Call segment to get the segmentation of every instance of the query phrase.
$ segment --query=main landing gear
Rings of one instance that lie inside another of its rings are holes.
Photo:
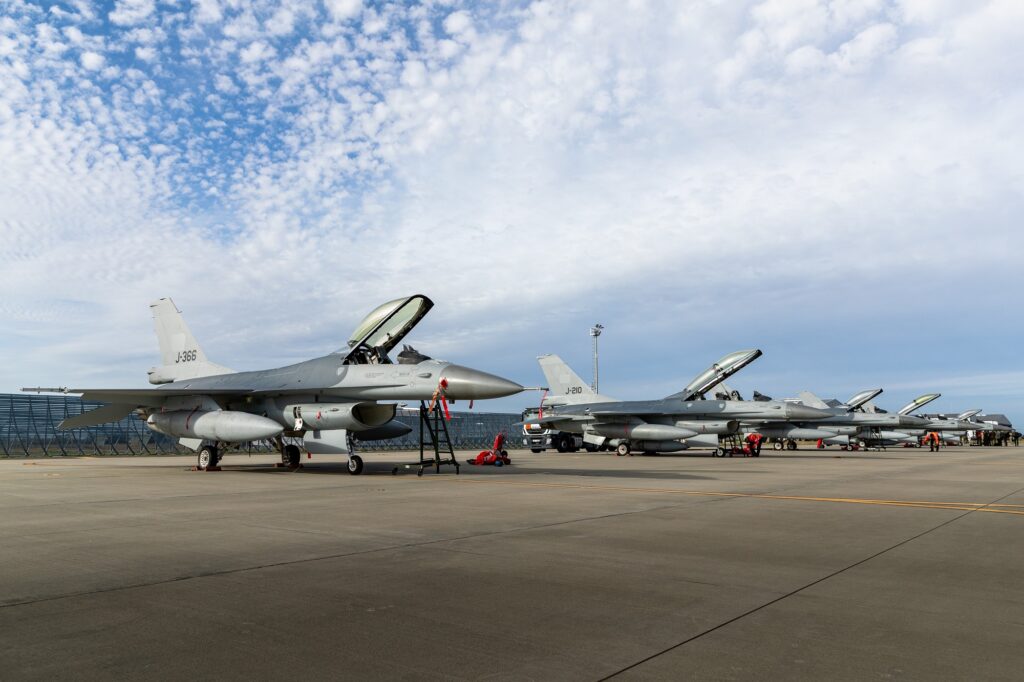
[[[631,454],[631,450],[630,446],[628,442],[623,442],[618,444],[616,451],[617,456],[627,456]]]
[[[198,452],[197,463],[197,470],[204,471],[216,470],[220,459],[220,454],[216,444],[204,444]]]
[[[362,458],[359,456],[354,454],[350,454],[348,459],[347,468],[350,474],[355,475],[362,473],[364,467]]]

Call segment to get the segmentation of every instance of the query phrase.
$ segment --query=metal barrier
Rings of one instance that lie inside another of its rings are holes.
[[[99,407],[102,403],[82,400],[76,396],[20,394],[0,394],[0,457],[100,455],[145,455],[185,453],[189,451],[179,446],[176,439],[150,430],[139,417],[133,414],[115,423],[60,432],[55,428],[61,420]],[[489,448],[499,430],[513,436],[512,424],[521,420],[518,414],[453,411],[448,425],[453,446],[457,449]],[[358,441],[358,448],[362,450],[415,450],[419,448],[419,418],[416,410],[400,410],[397,419],[409,425],[412,431],[402,438],[383,441]],[[254,444],[254,450],[270,450],[268,443]]]

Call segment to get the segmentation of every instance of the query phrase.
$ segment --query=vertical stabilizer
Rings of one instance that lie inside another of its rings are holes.
[[[161,356],[161,366],[150,370],[149,379],[151,383],[158,384],[184,379],[233,373],[231,369],[209,362],[204,352],[192,334],[172,299],[162,298],[150,305],[153,312],[155,329]]]
[[[607,402],[613,400],[597,393],[557,355],[545,355],[537,358],[549,388],[549,394],[545,402],[552,405],[578,404],[596,402]]]

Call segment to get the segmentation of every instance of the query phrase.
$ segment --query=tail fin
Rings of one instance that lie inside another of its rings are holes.
[[[599,395],[563,361],[556,355],[546,355],[538,357],[538,361],[545,376],[550,392],[546,402],[553,405],[558,404],[575,404],[597,402],[608,402],[614,399]]]
[[[209,362],[204,352],[192,334],[171,298],[162,298],[150,305],[153,312],[155,329],[161,354],[161,366],[151,369],[149,373],[149,382],[156,384],[166,383],[178,380],[233,373],[231,369]]]

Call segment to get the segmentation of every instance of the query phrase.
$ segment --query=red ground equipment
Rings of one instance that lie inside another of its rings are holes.
[[[492,448],[489,450],[482,450],[476,458],[466,460],[470,465],[493,465],[499,467],[511,463],[506,450],[503,447],[506,437],[504,432],[499,432],[495,438]]]

